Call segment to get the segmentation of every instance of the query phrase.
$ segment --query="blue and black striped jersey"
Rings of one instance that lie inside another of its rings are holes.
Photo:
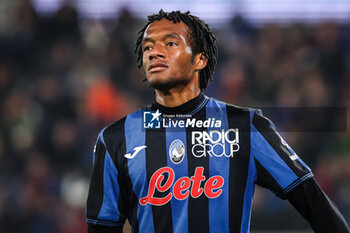
[[[151,233],[165,232],[192,233],[200,232],[237,233],[249,233],[251,208],[255,184],[268,188],[281,198],[285,198],[288,193],[302,183],[313,176],[310,170],[275,130],[273,125],[259,110],[235,106],[201,95],[180,106],[173,108],[169,108],[156,104],[133,113],[102,130],[98,137],[94,152],[94,165],[87,204],[86,214],[88,223],[115,226],[122,226],[127,218],[130,222],[134,233],[140,232]]]

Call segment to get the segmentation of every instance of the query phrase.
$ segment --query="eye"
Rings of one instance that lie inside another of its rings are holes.
[[[152,47],[148,46],[145,46],[143,49],[143,51],[146,51],[150,49]]]
[[[171,41],[166,44],[167,46],[171,46],[178,45],[174,42]]]

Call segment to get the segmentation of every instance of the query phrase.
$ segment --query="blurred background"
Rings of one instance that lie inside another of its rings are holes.
[[[101,128],[146,105],[153,101],[153,91],[142,82],[143,72],[137,69],[133,50],[137,32],[145,22],[145,16],[160,9],[169,10],[177,9],[188,10],[207,21],[217,36],[219,48],[219,62],[212,82],[206,94],[237,105],[256,107],[318,107],[325,113],[295,122],[287,116],[281,117],[269,116],[278,127],[288,126],[281,134],[297,153],[312,169],[320,185],[340,209],[349,224],[350,220],[350,142],[349,127],[340,123],[339,114],[331,114],[333,107],[342,107],[349,123],[350,85],[350,2],[346,0],[319,0],[257,1],[249,0],[183,1],[141,0],[126,1],[110,0],[78,0],[74,1],[54,0],[0,0],[0,233],[86,233],[84,209],[91,171],[93,145]],[[288,203],[280,200],[270,192],[257,187],[255,193],[251,224],[252,232],[311,232],[307,224]],[[308,124],[316,120],[326,130],[304,130],[300,123]]]

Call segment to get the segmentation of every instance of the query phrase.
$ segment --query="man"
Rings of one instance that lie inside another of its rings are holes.
[[[94,154],[94,165],[87,205],[86,215],[90,233],[121,232],[126,218],[131,222],[132,232],[177,232],[181,233],[214,232],[249,233],[251,207],[255,183],[270,189],[279,197],[288,199],[311,225],[315,232],[350,232],[340,213],[316,183],[310,170],[274,129],[270,121],[261,115],[259,110],[238,107],[209,98],[203,94],[212,76],[217,59],[216,39],[206,24],[198,18],[187,13],[175,12],[166,13],[161,10],[158,14],[150,16],[146,25],[140,32],[136,44],[136,51],[139,66],[144,68],[148,84],[155,89],[155,103],[128,116],[102,130],[98,137]]]

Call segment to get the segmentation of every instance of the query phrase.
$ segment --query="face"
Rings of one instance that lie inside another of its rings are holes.
[[[142,44],[143,58],[143,67],[145,71],[148,82],[153,88],[161,90],[166,89],[170,89],[179,85],[185,85],[193,79],[196,68],[193,64],[192,51],[190,44],[188,40],[189,30],[188,26],[182,22],[174,24],[173,22],[163,18],[162,20],[153,22],[145,31]]]

